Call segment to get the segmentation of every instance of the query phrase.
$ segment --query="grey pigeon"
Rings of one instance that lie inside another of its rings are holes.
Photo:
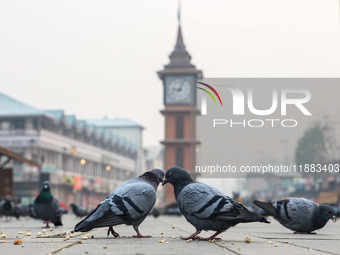
[[[261,215],[256,214],[249,211],[240,203],[225,195],[218,189],[203,183],[193,181],[187,171],[179,167],[174,167],[167,170],[163,185],[170,182],[174,187],[175,197],[179,208],[186,219],[190,223],[196,228],[196,232],[188,237],[181,238],[185,240],[191,239],[208,240],[215,239],[216,236],[231,227],[239,223],[256,222],[270,223]],[[197,236],[203,230],[213,230],[217,232],[210,237],[208,238],[201,238]]]
[[[18,216],[29,216],[31,211],[31,206],[28,204],[17,204],[15,208],[15,210]]]
[[[74,214],[78,217],[83,217],[88,215],[89,213],[86,209],[85,211],[82,207],[75,205],[77,204],[72,203],[71,205],[70,203],[70,207],[71,207]]]
[[[8,217],[14,216],[18,219],[19,219],[19,215],[17,213],[15,209],[15,206],[13,202],[12,201],[12,197],[8,195],[7,195],[4,200],[0,202],[0,215],[4,215],[6,218],[6,222]]]
[[[258,206],[271,215],[280,223],[287,228],[292,230],[296,233],[310,233],[315,230],[320,229],[325,226],[329,219],[333,219],[334,223],[336,220],[335,212],[330,206],[324,205],[319,205],[312,201],[304,198],[299,198],[294,197],[284,200],[277,201],[271,202],[263,202],[255,200],[253,203]]]
[[[151,236],[142,236],[138,229],[139,225],[143,222],[154,205],[156,200],[156,191],[159,184],[163,180],[164,172],[159,169],[154,169],[147,172],[136,178],[124,182],[117,186],[117,188],[113,190],[111,194],[104,199],[90,215],[76,225],[74,230],[76,231],[87,232],[94,228],[109,227],[108,236],[111,232],[113,236],[118,237],[118,233],[114,231],[112,227],[121,224],[132,225],[137,234],[135,237],[143,238]]]
[[[69,213],[68,212],[68,210],[63,207],[59,205],[59,210],[60,210],[62,215],[65,214]]]
[[[49,227],[49,222],[53,222],[55,226],[60,226],[62,225],[61,218],[62,212],[59,206],[58,201],[57,199],[53,197],[50,190],[50,186],[48,181],[43,182],[43,187],[38,196],[34,201],[33,206],[33,210],[35,214],[36,217],[45,221],[46,223],[46,227]]]
[[[28,205],[29,209],[29,216],[35,219],[39,219],[34,210],[33,205],[34,204],[30,204]]]

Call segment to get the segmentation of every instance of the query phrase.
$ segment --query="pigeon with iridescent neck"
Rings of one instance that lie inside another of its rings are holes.
[[[46,227],[49,227],[49,222],[53,222],[55,226],[59,226],[63,225],[61,221],[61,218],[62,212],[59,206],[58,200],[54,197],[52,195],[50,189],[50,185],[48,181],[43,182],[43,187],[36,199],[34,200],[33,207],[34,212],[36,217],[45,221],[46,225]]]
[[[144,220],[154,205],[156,200],[156,191],[159,184],[163,180],[164,174],[162,170],[158,169],[154,169],[147,172],[136,178],[124,182],[117,186],[117,188],[113,190],[111,194],[104,199],[90,215],[76,225],[74,230],[76,231],[87,232],[94,228],[109,227],[108,235],[111,233],[114,237],[118,237],[120,235],[113,230],[113,226],[119,225],[121,224],[132,225],[137,234],[135,237],[142,238],[151,236],[143,236],[139,231],[139,226]]]

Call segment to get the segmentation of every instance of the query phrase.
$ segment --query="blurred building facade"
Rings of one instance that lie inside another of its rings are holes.
[[[163,169],[164,161],[164,148],[160,146],[150,146],[145,148],[146,160],[146,165],[147,169],[152,169],[156,168]]]
[[[13,186],[13,173],[12,169],[8,166],[13,162],[19,162],[30,165],[30,166],[40,168],[41,166],[40,164],[29,159],[23,157],[9,150],[2,147],[0,147],[0,200],[4,198],[8,195],[12,197],[13,197],[14,190]]]
[[[36,194],[40,191],[40,183],[44,180],[50,180],[52,188],[53,195],[66,204],[76,203],[85,207],[94,206],[106,196],[121,182],[136,176],[137,154],[137,146],[132,142],[111,132],[107,132],[102,128],[83,120],[79,120],[73,115],[65,115],[64,110],[56,110],[46,111],[37,109],[0,93],[0,146],[8,149],[24,157],[41,164],[40,169],[17,161],[12,162],[5,167],[13,170],[14,196],[21,197],[31,202]]]
[[[95,126],[95,127],[103,129],[104,131],[112,134],[113,135],[118,135],[122,139],[124,143],[128,143],[128,146],[133,146],[136,153],[136,159],[135,172],[137,176],[140,175],[147,170],[146,166],[145,155],[145,151],[143,147],[143,133],[144,127],[137,123],[129,119],[123,119],[119,118],[113,119],[104,118],[97,120],[87,120],[87,123]]]

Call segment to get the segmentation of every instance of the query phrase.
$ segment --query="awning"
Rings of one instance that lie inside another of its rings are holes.
[[[40,164],[15,153],[6,149],[2,147],[0,147],[0,157],[3,156],[3,155],[8,157],[8,161],[7,159],[4,163],[6,164],[0,164],[0,169],[2,169],[9,161],[9,159],[17,160],[17,161],[28,164],[28,165],[35,166],[39,168],[40,166]]]

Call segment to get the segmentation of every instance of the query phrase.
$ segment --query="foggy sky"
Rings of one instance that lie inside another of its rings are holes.
[[[155,73],[169,62],[168,56],[173,49],[177,30],[177,1],[0,1],[0,92],[41,109],[63,109],[68,114],[75,114],[78,119],[101,118],[105,116],[111,118],[120,117],[133,119],[145,127],[144,145],[157,145],[164,135],[164,118],[159,112],[163,107],[163,86]],[[340,77],[339,3],[335,0],[236,0],[221,1],[184,0],[182,4],[182,28],[184,41],[196,67],[202,70],[205,77]]]

